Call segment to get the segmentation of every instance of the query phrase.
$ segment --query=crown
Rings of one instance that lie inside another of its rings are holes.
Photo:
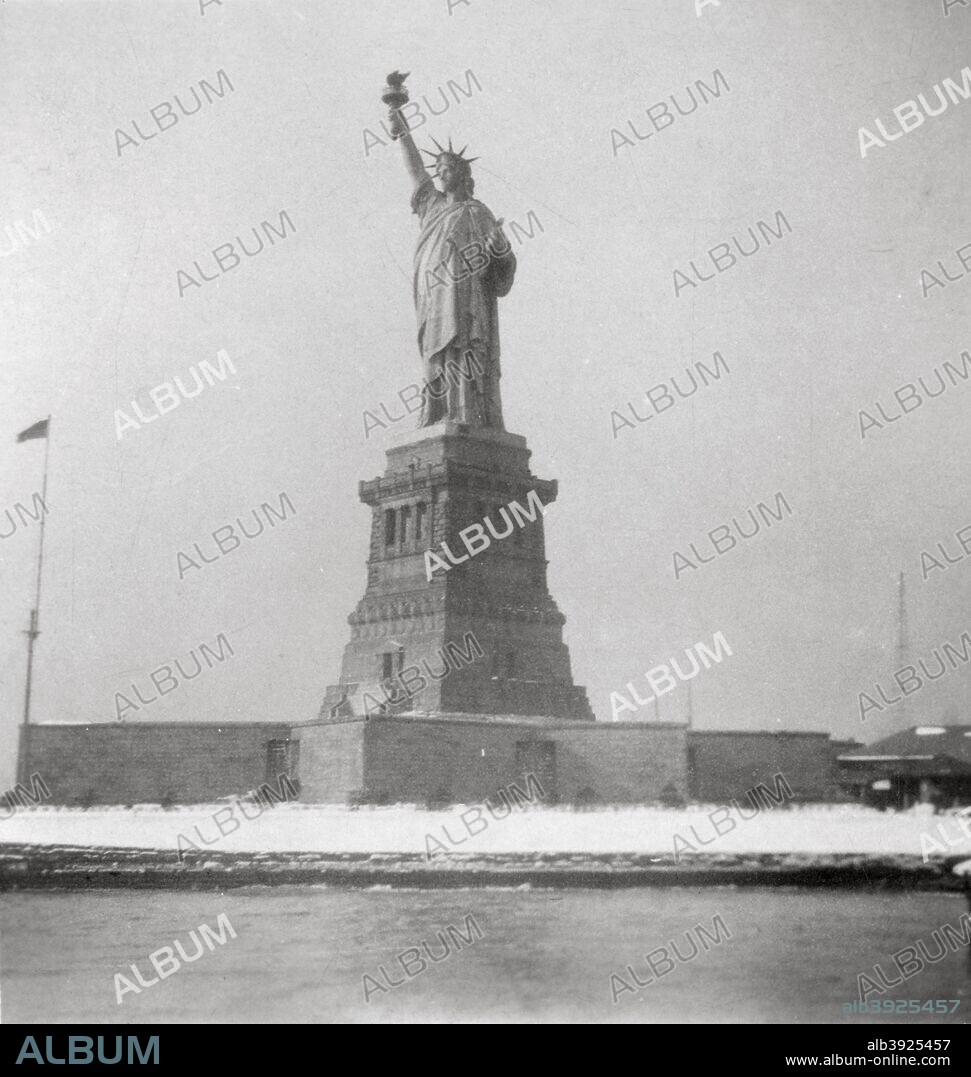
[[[463,157],[468,145],[457,151],[453,149],[451,137],[447,149],[441,146],[436,139],[432,139],[437,149],[436,151],[427,150],[423,149],[422,152],[433,158],[433,163],[425,166],[427,170],[434,171],[437,166],[437,158],[444,154],[447,154],[463,162],[468,166],[473,162],[479,159],[478,157],[467,158]]]

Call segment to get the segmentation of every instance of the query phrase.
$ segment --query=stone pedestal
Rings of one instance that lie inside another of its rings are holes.
[[[574,685],[567,648],[562,639],[563,618],[547,588],[543,515],[529,498],[531,490],[545,507],[556,499],[557,483],[532,476],[525,438],[502,431],[444,423],[399,436],[388,451],[385,475],[360,484],[360,499],[373,510],[366,593],[349,619],[352,638],[345,649],[339,683],[329,687],[319,716],[326,719],[380,713],[542,716],[590,721],[594,719],[584,689]],[[456,566],[426,578],[426,549],[444,557],[443,542],[457,561],[468,553],[459,532],[473,524],[483,525],[490,545]],[[513,523],[508,536],[496,539],[484,522],[487,516],[500,536]]]

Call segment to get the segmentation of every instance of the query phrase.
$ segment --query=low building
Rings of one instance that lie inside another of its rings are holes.
[[[916,726],[838,756],[841,783],[850,795],[864,803],[879,807],[901,809],[922,802],[943,809],[963,806],[971,802],[971,725],[925,725]]]

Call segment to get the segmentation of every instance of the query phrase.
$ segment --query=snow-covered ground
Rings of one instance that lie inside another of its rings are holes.
[[[683,861],[695,850],[702,853],[923,855],[971,857],[971,840],[952,815],[933,815],[922,812],[888,813],[843,805],[766,809],[748,821],[712,806],[671,809],[626,807],[588,811],[538,807],[514,810],[505,818],[494,818],[481,806],[432,812],[407,806],[349,808],[282,803],[254,819],[243,818],[236,802],[228,807],[217,804],[164,810],[153,805],[85,810],[47,807],[25,808],[0,823],[0,853],[4,844],[53,844],[171,850],[211,849],[228,852],[437,853],[629,853],[658,855],[679,852]],[[248,815],[256,814],[252,805],[246,805]]]

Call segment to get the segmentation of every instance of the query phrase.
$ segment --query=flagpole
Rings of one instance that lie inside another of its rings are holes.
[[[40,633],[38,627],[41,590],[44,537],[47,509],[46,503],[49,453],[51,434],[50,426],[51,414],[47,419],[47,428],[45,440],[45,455],[41,499],[43,512],[41,518],[34,606],[31,611],[29,628],[26,633],[28,637],[28,647],[23,720],[18,754],[17,781],[25,786],[28,779],[27,766],[29,755],[28,739],[29,735],[34,643]]]

